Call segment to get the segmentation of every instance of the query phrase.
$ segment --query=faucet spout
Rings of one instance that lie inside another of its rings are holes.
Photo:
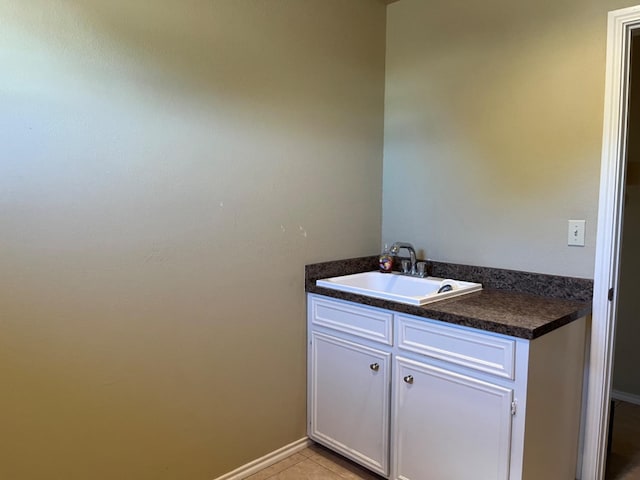
[[[391,247],[389,253],[395,257],[399,253],[400,249],[405,249],[409,252],[411,271],[411,275],[416,275],[416,253],[414,248],[412,244],[407,242],[395,242]]]

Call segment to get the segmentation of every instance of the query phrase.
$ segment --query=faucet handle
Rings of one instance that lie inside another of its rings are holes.
[[[426,262],[420,261],[422,262],[417,262],[416,267],[416,274],[421,277],[423,277],[427,276],[427,266]]]
[[[409,259],[402,259],[401,261],[401,265],[402,273],[405,274],[410,274],[411,272],[411,263]]]

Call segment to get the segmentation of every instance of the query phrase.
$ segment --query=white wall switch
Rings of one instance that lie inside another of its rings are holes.
[[[568,220],[568,246],[585,246],[585,220]]]

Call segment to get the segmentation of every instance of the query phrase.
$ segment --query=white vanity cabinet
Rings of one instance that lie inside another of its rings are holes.
[[[389,427],[391,372],[392,313],[314,296],[309,298],[309,340],[308,401],[309,437],[386,477],[389,473]]]
[[[308,298],[309,346],[309,437],[393,480],[537,480],[541,479],[574,480],[576,475],[585,339],[585,320],[581,318],[532,341],[393,312],[309,293]]]
[[[429,479],[479,479],[508,480],[511,461],[512,429],[512,418],[516,412],[515,396],[520,387],[514,381],[516,362],[516,340],[446,325],[439,322],[396,315],[396,341],[398,353],[394,360],[393,400],[394,478],[410,480]]]

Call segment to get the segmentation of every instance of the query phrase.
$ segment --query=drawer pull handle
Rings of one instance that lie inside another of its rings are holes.
[[[370,365],[370,369],[375,372],[379,371],[379,364],[377,363],[373,363]]]
[[[408,384],[412,384],[414,383],[414,379],[412,375],[408,375],[404,377],[404,381]]]

